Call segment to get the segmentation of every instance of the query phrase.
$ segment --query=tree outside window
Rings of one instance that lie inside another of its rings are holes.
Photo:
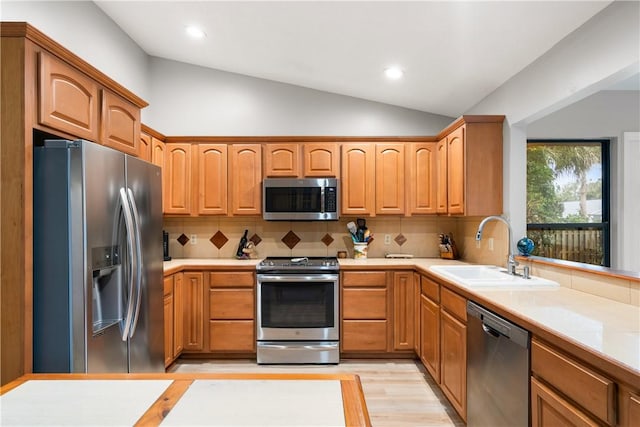
[[[609,229],[608,140],[551,141],[545,140],[529,140],[527,150],[527,221],[528,235],[536,244],[534,255],[607,266],[609,265]]]

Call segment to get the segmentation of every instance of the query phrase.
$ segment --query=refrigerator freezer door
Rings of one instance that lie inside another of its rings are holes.
[[[134,315],[137,319],[132,326],[129,342],[129,368],[131,373],[148,372],[164,372],[163,291],[163,266],[161,168],[133,157],[126,156],[127,187],[131,194],[135,206],[140,238],[139,243],[141,250],[141,272],[139,308]]]

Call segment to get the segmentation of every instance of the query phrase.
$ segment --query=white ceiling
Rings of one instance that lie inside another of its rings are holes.
[[[149,55],[222,70],[449,116],[459,116],[612,2],[609,1],[561,1],[550,1],[293,1],[94,1],[109,16]],[[399,81],[389,81],[383,75],[383,70],[394,63],[405,69],[405,77]],[[189,40],[184,33],[185,26],[194,24],[201,26],[208,36],[202,40]]]

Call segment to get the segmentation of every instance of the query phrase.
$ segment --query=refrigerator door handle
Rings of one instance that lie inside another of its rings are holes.
[[[127,279],[128,285],[127,293],[128,297],[126,311],[122,333],[122,340],[125,341],[128,339],[133,315],[134,305],[134,284],[137,271],[134,272],[134,267],[139,263],[135,259],[137,255],[137,251],[134,250],[135,243],[134,238],[134,227],[131,209],[125,188],[120,188],[120,200],[125,221],[127,246],[129,262],[131,263],[131,273]]]
[[[134,314],[129,333],[129,337],[133,337],[136,329],[140,310],[142,295],[142,269],[143,265],[142,252],[142,248],[139,213],[132,190],[127,187],[127,191],[132,213],[134,228],[134,234],[136,257],[135,256],[136,262],[135,268],[136,272],[136,279],[135,283],[136,293],[136,300]]]

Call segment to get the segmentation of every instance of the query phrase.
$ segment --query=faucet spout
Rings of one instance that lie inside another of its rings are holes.
[[[518,264],[514,257],[514,254],[512,250],[512,229],[510,223],[506,219],[501,216],[492,215],[494,216],[489,216],[483,219],[479,225],[476,235],[476,240],[479,241],[482,239],[483,230],[487,222],[494,220],[502,222],[507,226],[508,230],[508,254],[507,265],[506,265],[508,273],[514,275],[516,274],[516,268]]]

